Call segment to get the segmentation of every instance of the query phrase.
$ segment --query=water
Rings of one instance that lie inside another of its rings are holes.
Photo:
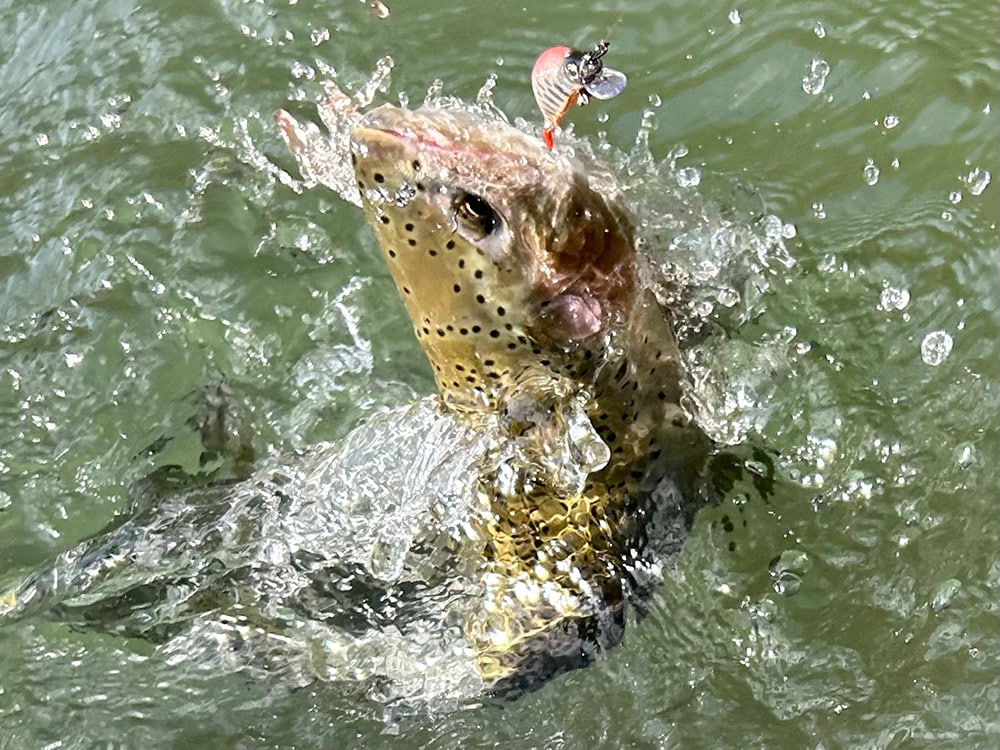
[[[997,18],[993,4],[828,4],[744,6],[701,4],[632,3],[621,9],[520,4],[496,8],[388,3],[389,15],[356,1],[318,10],[306,4],[83,4],[4,6],[1,208],[6,231],[0,243],[0,468],[0,581],[49,560],[127,512],[129,486],[160,464],[205,471],[188,420],[199,416],[204,392],[222,385],[240,398],[258,455],[279,454],[346,435],[363,417],[431,392],[432,379],[356,208],[318,189],[296,194],[268,164],[296,174],[269,116],[276,106],[304,115],[322,93],[323,63],[359,84],[382,55],[393,55],[392,94],[419,102],[435,78],[469,102],[495,72],[494,101],[512,116],[536,119],[527,76],[537,51],[562,41],[584,46],[610,32],[615,65],[631,78],[621,97],[569,113],[576,135],[628,152],[653,94],[662,101],[644,137],[657,161],[674,152],[699,195],[740,176],[795,235],[784,240],[795,264],[757,296],[728,284],[713,311],[729,345],[704,365],[734,383],[716,402],[751,446],[750,466],[776,465],[778,483],[765,503],[750,478],[717,507],[704,510],[646,617],[597,663],[503,707],[488,705],[398,725],[376,705],[319,683],[295,691],[266,678],[221,675],[137,639],[69,627],[42,616],[0,631],[0,747],[382,747],[815,747],[995,747],[997,740],[997,338]],[[821,92],[803,92],[803,75],[817,59],[830,65]],[[868,161],[880,169],[876,185],[865,182]]]

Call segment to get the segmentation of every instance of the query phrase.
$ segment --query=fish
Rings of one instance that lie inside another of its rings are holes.
[[[536,102],[544,117],[543,140],[550,151],[554,146],[553,132],[569,110],[574,104],[585,105],[591,96],[598,99],[610,99],[620,94],[627,84],[627,77],[621,72],[604,66],[602,60],[611,45],[602,39],[592,51],[582,51],[566,46],[556,46],[543,51],[535,61],[531,75],[531,83]]]
[[[583,148],[555,151],[488,111],[429,105],[413,110],[385,105],[369,111],[331,85],[328,138],[279,110],[275,122],[304,171],[361,206],[437,384],[435,395],[372,416],[337,444],[313,446],[300,455],[268,457],[247,476],[210,480],[167,467],[136,487],[130,516],[0,590],[0,625],[46,612],[80,625],[154,640],[169,656],[230,666],[304,685],[315,679],[367,685],[384,701],[515,695],[540,686],[561,672],[585,666],[622,639],[629,609],[638,610],[685,533],[683,524],[704,503],[703,470],[713,448],[686,399],[689,379],[674,331],[673,314],[644,284],[648,263],[637,247],[635,216],[614,174]],[[244,435],[221,397],[211,418],[199,423],[206,455],[232,453]]]
[[[489,520],[479,528],[485,542],[484,606],[467,620],[467,633],[477,651],[479,671],[489,684],[576,667],[619,640],[627,591],[629,550],[644,532],[637,520],[642,502],[664,476],[698,472],[710,447],[684,400],[686,374],[668,310],[642,285],[643,262],[636,249],[635,221],[612,174],[593,160],[556,154],[511,125],[460,110],[425,107],[412,111],[385,104],[363,116],[351,136],[351,157],[364,210],[433,372],[444,405],[458,413],[496,413],[520,446],[528,477],[512,490],[500,490],[501,477],[481,477]],[[587,466],[583,476],[567,482],[546,468],[573,430],[585,437],[563,454]]]

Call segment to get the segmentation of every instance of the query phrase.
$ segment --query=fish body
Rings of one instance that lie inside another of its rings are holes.
[[[415,112],[385,105],[364,116],[352,134],[351,157],[365,211],[434,373],[445,404],[460,413],[495,412],[521,447],[522,474],[511,490],[495,475],[480,478],[487,518],[481,526],[486,564],[483,604],[466,623],[485,680],[496,682],[552,670],[560,652],[567,662],[614,643],[620,635],[628,577],[626,552],[640,530],[636,518],[642,499],[666,472],[699,465],[708,444],[682,405],[684,374],[669,315],[642,286],[632,218],[611,174],[595,163],[552,153],[507,123],[486,120],[463,111],[426,108]],[[575,462],[583,471],[564,471]]]

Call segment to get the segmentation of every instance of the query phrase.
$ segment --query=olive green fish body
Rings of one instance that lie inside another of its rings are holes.
[[[484,600],[466,624],[482,675],[492,683],[551,667],[561,649],[569,663],[583,651],[609,645],[621,627],[627,546],[635,533],[636,499],[666,470],[704,453],[706,443],[681,406],[684,374],[668,313],[640,286],[633,223],[614,179],[599,165],[550,151],[509,125],[461,111],[428,108],[414,111],[385,106],[366,114],[352,134],[352,159],[365,211],[433,370],[445,403],[455,410],[499,412],[511,433],[541,457],[578,427],[577,405],[601,440],[581,446],[591,468],[581,486],[539,470],[516,492],[498,490],[501,477],[480,477],[486,512],[480,529],[485,541]]]

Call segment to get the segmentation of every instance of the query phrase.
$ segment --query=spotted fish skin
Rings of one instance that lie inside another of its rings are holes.
[[[412,111],[385,105],[365,115],[352,133],[352,159],[364,208],[434,373],[445,405],[457,411],[499,413],[515,438],[535,441],[540,453],[572,427],[572,404],[577,404],[600,439],[601,454],[581,486],[564,485],[540,473],[516,496],[493,488],[495,477],[480,478],[490,512],[481,530],[485,540],[484,605],[466,624],[483,678],[495,683],[528,674],[552,673],[620,638],[627,577],[625,558],[638,533],[635,520],[642,497],[666,472],[698,470],[708,445],[682,405],[684,374],[669,315],[641,285],[633,222],[613,177],[596,163],[552,152],[506,123],[482,119],[465,111],[428,108]]]

